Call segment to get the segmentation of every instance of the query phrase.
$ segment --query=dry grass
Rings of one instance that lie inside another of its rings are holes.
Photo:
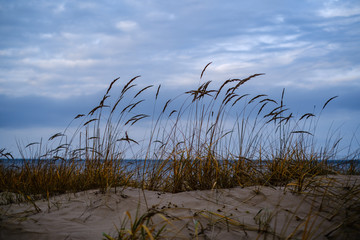
[[[67,129],[50,137],[47,143],[31,143],[24,147],[18,146],[23,159],[32,159],[21,164],[8,165],[0,164],[0,192],[16,193],[14,195],[3,195],[5,202],[33,201],[39,198],[48,198],[53,195],[97,188],[103,192],[112,187],[126,187],[131,186],[174,193],[183,191],[228,188],[239,186],[265,185],[270,186],[285,186],[298,193],[318,189],[319,185],[314,185],[312,180],[319,176],[337,172],[358,174],[358,167],[351,165],[345,169],[335,170],[328,161],[337,157],[339,139],[328,139],[327,146],[317,147],[314,143],[317,118],[314,113],[306,113],[297,118],[284,104],[284,90],[279,101],[264,94],[252,96],[241,93],[241,85],[263,74],[255,74],[243,79],[230,79],[223,82],[219,87],[211,88],[212,81],[205,82],[196,89],[191,90],[162,104],[159,97],[161,84],[156,88],[155,99],[142,99],[143,95],[152,89],[153,84],[136,91],[136,76],[123,86],[117,98],[110,97],[111,90],[115,87],[119,78],[113,80],[99,104],[86,114],[78,114],[70,124],[78,124],[77,130],[69,136]],[[155,229],[150,225],[152,216],[161,214],[156,212],[149,212],[142,216],[127,215],[131,225],[130,232],[120,228],[118,239],[133,239],[136,235],[148,240],[160,237],[163,229]],[[152,119],[149,137],[140,140],[132,138],[131,131],[137,124]],[[141,165],[134,166],[123,160],[126,153],[131,153],[135,147],[141,147],[141,151],[134,153],[133,158],[144,159]],[[231,225],[241,224],[224,216],[208,212],[201,215],[206,218],[215,216]],[[140,105],[155,101],[153,114],[138,111]],[[304,232],[304,239],[309,239],[306,232],[310,232],[308,224],[314,216],[309,213]],[[259,227],[267,233],[267,219],[259,218]],[[1,148],[0,157],[11,159],[12,155]],[[333,97],[325,102],[321,111],[335,98]],[[356,152],[345,160],[352,160],[357,158]],[[195,236],[199,230],[199,224],[195,222]],[[211,64],[207,64],[201,74],[202,79],[205,69]],[[339,229],[351,223],[345,222]],[[128,232],[130,237],[125,237]]]
[[[111,102],[110,94],[119,79],[113,80],[100,102],[87,114],[78,114],[71,124],[78,122],[78,128],[71,136],[67,136],[68,128],[63,132],[52,135],[46,144],[42,142],[28,144],[24,147],[18,146],[23,159],[32,159],[19,165],[1,165],[1,191],[15,192],[25,196],[39,194],[43,197],[70,191],[79,191],[98,187],[103,191],[114,186],[136,186],[148,189],[175,192],[190,190],[221,188],[255,185],[284,185],[294,181],[299,192],[304,188],[304,179],[335,172],[327,160],[336,158],[339,139],[329,139],[327,146],[316,148],[313,133],[316,129],[315,113],[306,113],[296,119],[284,103],[284,90],[279,101],[262,94],[251,97],[246,94],[239,94],[242,85],[261,74],[255,74],[243,79],[230,79],[225,81],[217,88],[211,88],[211,81],[205,82],[196,89],[188,91],[176,98],[167,100],[164,104],[158,103],[161,84],[156,90],[154,106],[162,111],[157,112],[155,108],[152,115],[152,128],[149,137],[140,140],[131,138],[131,129],[140,122],[150,117],[150,113],[141,113],[136,110],[147,100],[139,98],[154,85],[147,86],[135,91],[137,75],[123,86],[118,97]],[[143,165],[131,166],[130,172],[123,156],[141,143],[145,147],[133,155],[133,158],[144,159]],[[11,159],[12,155],[1,148],[1,157]],[[356,173],[356,166],[351,165],[345,170],[351,173]],[[321,111],[335,98],[335,96],[326,101]],[[209,64],[201,72],[202,77]]]

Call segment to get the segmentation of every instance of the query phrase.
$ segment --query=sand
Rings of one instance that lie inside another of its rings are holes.
[[[183,192],[174,194],[130,188],[122,189],[111,189],[104,194],[94,190],[62,195],[50,198],[50,200],[41,200],[34,202],[38,209],[33,204],[27,203],[0,205],[0,239],[105,239],[103,233],[113,237],[117,237],[117,229],[124,228],[129,229],[129,215],[132,221],[137,217],[147,213],[152,217],[147,226],[150,232],[153,228],[157,231],[165,225],[164,231],[160,235],[165,239],[287,239],[360,239],[360,176],[329,176],[306,182],[311,186],[300,193],[295,193],[290,185],[286,187],[275,187],[257,186],[253,187]]]

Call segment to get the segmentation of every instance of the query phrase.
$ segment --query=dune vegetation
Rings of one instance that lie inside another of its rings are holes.
[[[115,188],[119,191],[129,187],[173,193],[197,190],[206,190],[256,186],[283,187],[299,195],[316,187],[315,180],[328,175],[341,174],[352,175],[359,174],[358,160],[360,151],[356,150],[342,158],[343,163],[331,161],[338,158],[340,140],[330,134],[325,146],[318,146],[316,139],[316,128],[321,114],[336,97],[325,100],[318,113],[312,112],[304,113],[297,116],[288,109],[284,100],[284,90],[278,100],[264,94],[251,95],[243,93],[242,86],[262,74],[255,74],[242,79],[229,79],[217,85],[210,81],[206,81],[197,88],[190,90],[164,102],[160,100],[161,86],[145,86],[139,89],[136,84],[138,75],[119,88],[119,78],[112,81],[98,105],[85,114],[78,114],[64,131],[53,135],[45,142],[38,142],[18,147],[23,159],[12,161],[12,155],[4,149],[1,152],[2,158],[8,160],[0,165],[0,188],[2,204],[28,202],[36,207],[35,201],[39,199],[48,199],[56,195],[94,189],[98,189],[103,193]],[[157,229],[145,224],[158,213],[150,209],[132,223],[131,231],[119,231],[118,239],[130,239],[134,236],[152,239],[161,237],[162,229]],[[140,139],[134,137],[133,131],[138,126],[147,126],[147,135]],[[359,199],[359,188],[353,188],[350,196]],[[149,111],[142,112],[142,105],[151,106]],[[200,79],[202,79],[208,64],[201,73]],[[112,239],[108,234],[103,235],[107,238]]]

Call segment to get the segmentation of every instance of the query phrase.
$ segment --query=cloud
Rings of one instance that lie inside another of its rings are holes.
[[[245,1],[209,1],[206,5],[193,0],[177,1],[132,0],[120,1],[72,1],[40,2],[31,0],[21,4],[10,1],[2,1],[0,8],[0,67],[0,109],[2,122],[13,128],[15,133],[23,130],[14,130],[22,126],[33,129],[26,132],[29,136],[38,127],[55,127],[68,123],[66,116],[74,117],[67,108],[90,104],[95,106],[113,78],[120,77],[119,84],[126,82],[136,75],[142,76],[136,83],[139,87],[151,84],[162,84],[162,90],[166,97],[172,97],[209,79],[216,85],[229,78],[243,78],[255,73],[267,73],[244,85],[243,91],[278,93],[285,87],[289,90],[288,100],[294,103],[295,108],[301,109],[304,102],[310,104],[320,96],[326,98],[335,95],[347,96],[346,107],[352,98],[358,103],[360,58],[359,35],[360,5],[355,1],[289,1],[284,4],[281,0],[267,1],[263,0]],[[208,68],[201,81],[200,74],[205,65],[210,61],[214,62]],[[5,144],[12,131],[7,131],[6,137],[0,135]],[[345,102],[333,105],[338,109],[345,108]],[[349,108],[349,116],[356,107],[354,102]],[[39,111],[34,107],[42,103]]]
[[[209,49],[213,52],[221,52],[225,51],[234,52],[240,51],[241,52],[258,52],[265,49],[275,49],[279,50],[283,48],[290,48],[294,49],[298,48],[303,47],[308,44],[307,42],[298,40],[301,36],[301,34],[281,34],[275,35],[270,33],[266,34],[259,32],[251,31],[251,34],[242,34],[237,36],[233,36],[226,38],[218,39],[210,43]]]
[[[30,66],[32,66],[49,70],[51,69],[62,68],[68,68],[83,67],[81,68],[87,67],[91,67],[95,65],[96,65],[97,61],[93,59],[68,59],[60,58],[46,59],[42,59],[26,58],[21,60],[21,63]]]
[[[358,2],[356,3],[352,1],[337,1],[332,0],[328,1],[324,1],[324,7],[320,9],[319,10],[318,12],[319,16],[326,18],[345,17],[352,17],[358,15],[360,15],[360,6]]]
[[[17,98],[20,97],[39,96],[51,99],[72,99],[75,97],[83,96],[83,97],[97,93],[107,88],[109,80],[113,77],[108,75],[108,79],[103,80],[99,75],[92,76],[90,71],[87,75],[83,74],[77,75],[75,70],[68,70],[64,73],[60,71],[46,71],[39,73],[37,69],[29,68],[22,68],[20,69],[8,70],[0,72],[0,94],[5,96]],[[69,72],[74,72],[73,74],[69,74]]]
[[[54,36],[54,34],[50,33],[42,33],[42,35],[41,33],[39,37],[42,39],[52,39]]]
[[[348,67],[344,66],[335,67],[329,68],[333,64],[325,63],[318,63],[313,65],[303,65],[296,69],[290,68],[290,69],[277,72],[278,71],[273,72],[274,77],[278,76],[279,81],[276,82],[276,86],[291,87],[299,90],[303,90],[324,91],[325,88],[333,88],[334,95],[336,95],[336,89],[346,89],[351,90],[360,89],[360,75],[359,66]]]
[[[65,3],[61,3],[57,5],[54,10],[55,13],[60,13],[65,11]]]
[[[221,64],[217,64],[213,69],[208,71],[213,71],[224,74],[225,73],[234,71],[238,71],[240,69],[248,69],[256,67],[256,64],[250,62],[244,61],[238,61],[240,62],[225,63]]]
[[[116,26],[116,28],[122,31],[127,32],[135,31],[138,27],[138,25],[135,21],[127,20],[125,21],[121,21],[117,22],[115,26]]]
[[[297,82],[297,79],[320,75],[312,66],[317,66],[321,62],[328,62],[328,66],[319,69],[344,69],[343,65],[354,65],[359,51],[353,48],[351,56],[348,52],[351,47],[358,44],[355,20],[349,27],[346,23],[340,24],[338,19],[323,19],[313,14],[330,9],[335,9],[336,3],[326,1],[324,5],[316,4],[307,5],[301,3],[282,5],[270,4],[259,1],[244,4],[211,2],[207,5],[196,5],[190,9],[186,6],[191,2],[161,3],[155,1],[137,2],[127,1],[120,3],[105,1],[105,4],[68,2],[56,4],[49,4],[47,8],[35,10],[33,6],[26,6],[34,11],[26,11],[24,17],[29,20],[38,15],[36,24],[25,23],[17,19],[2,24],[19,28],[18,33],[3,34],[8,40],[0,49],[1,64],[5,66],[0,75],[1,92],[12,95],[29,94],[53,97],[53,88],[57,89],[57,96],[72,96],[89,92],[92,87],[99,88],[106,85],[115,75],[127,77],[138,74],[145,76],[144,81],[150,84],[168,80],[174,85],[191,84],[191,76],[197,76],[204,66],[211,61],[215,62],[208,72],[222,79],[227,77],[262,71],[274,78],[273,85],[284,83],[280,78],[289,72],[294,73],[289,82]],[[48,11],[62,5],[63,13],[52,16]],[[16,6],[7,18],[18,15]],[[305,14],[293,15],[295,9],[302,9]],[[342,9],[357,9],[345,4],[341,4]],[[313,81],[318,81],[317,88],[325,83],[313,77]],[[87,91],[75,91],[82,84]],[[346,81],[347,84],[355,84],[355,81]],[[332,26],[333,31],[325,31]]]
[[[322,17],[326,18],[343,17],[350,17],[358,15],[360,15],[360,7],[350,8],[343,7],[337,8],[339,7],[335,7],[333,8],[326,8],[319,11],[319,15]]]
[[[339,69],[335,68],[327,69],[323,69],[315,70],[313,76],[307,79],[307,81],[311,82],[315,85],[316,84],[321,85],[324,83],[333,85],[337,85],[353,83],[355,88],[355,86],[360,87],[360,64],[359,66],[355,66],[345,69]]]
[[[9,48],[1,50],[0,51],[0,56],[9,57],[16,57],[27,56],[33,54],[39,53],[40,51],[41,50],[37,47],[26,47],[24,48]]]
[[[285,17],[282,15],[276,15],[273,21],[274,21],[274,23],[278,24],[286,22],[285,21]]]

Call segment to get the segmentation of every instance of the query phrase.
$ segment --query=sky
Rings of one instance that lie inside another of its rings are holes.
[[[5,148],[17,157],[17,141],[30,142],[46,139],[54,133],[63,130],[78,113],[86,112],[97,103],[113,79],[117,77],[125,83],[133,77],[139,75],[138,84],[144,86],[151,84],[162,84],[166,90],[167,96],[176,95],[206,80],[220,83],[229,78],[243,78],[255,73],[266,73],[248,83],[247,90],[275,97],[281,96],[282,88],[286,89],[285,99],[295,112],[309,112],[315,105],[321,107],[329,97],[340,96],[330,103],[323,115],[324,126],[342,125],[341,133],[344,137],[355,138],[359,147],[360,131],[356,130],[360,124],[360,2],[356,0],[334,0],[300,1],[294,0],[210,1],[184,0],[180,1],[164,0],[105,0],[101,1],[29,0],[0,1],[0,148]],[[202,81],[199,77],[204,66],[211,61]]]

